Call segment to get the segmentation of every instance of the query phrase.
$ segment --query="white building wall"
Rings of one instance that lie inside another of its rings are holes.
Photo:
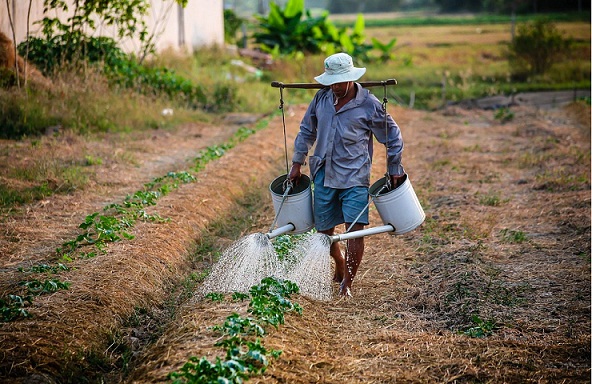
[[[195,0],[189,2],[185,10],[185,35],[194,47],[210,46],[215,45],[223,46],[224,42],[224,18],[223,11],[224,7],[223,0]]]
[[[13,40],[13,31],[10,25],[13,25],[17,44],[26,39],[27,33],[27,16],[29,8],[29,1],[21,0],[9,0],[8,2],[4,1],[0,1],[0,31]],[[31,10],[29,20],[29,34],[34,35],[38,35],[41,30],[41,26],[33,22],[43,19],[43,0],[33,0],[31,3]],[[10,18],[8,13],[7,3],[10,7]]]
[[[146,16],[145,20],[151,34],[153,34],[157,52],[170,48],[188,52],[192,52],[196,48],[208,46],[224,45],[223,0],[189,0],[187,5],[184,9],[172,0],[151,0],[151,13]],[[8,3],[17,44],[25,40],[27,35],[27,14],[29,10],[29,0],[9,0]],[[41,26],[35,22],[44,19],[43,8],[43,0],[32,0],[29,21],[29,35],[40,36]],[[6,1],[0,1],[0,30],[12,40],[13,34]],[[138,39],[134,41],[125,40],[120,42],[121,47],[127,52],[140,53],[141,44]],[[113,28],[99,25],[91,34],[114,37],[117,41],[117,37]]]

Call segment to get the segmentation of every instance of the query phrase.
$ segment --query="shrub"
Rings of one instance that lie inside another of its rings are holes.
[[[113,65],[123,62],[126,57],[125,53],[117,47],[116,43],[113,39],[106,37],[88,37],[82,34],[74,36],[73,35],[57,35],[47,38],[31,37],[18,45],[18,50],[20,55],[34,63],[45,75],[50,75],[65,63],[71,63],[80,61],[82,59],[90,63],[103,62]]]
[[[44,133],[47,127],[59,125],[61,122],[59,118],[53,116],[44,106],[37,103],[28,101],[25,95],[6,92],[1,92],[0,99],[0,138],[5,139],[19,139],[26,136],[37,136]]]
[[[572,41],[563,37],[554,24],[547,20],[542,19],[519,26],[515,37],[509,47],[509,60],[513,71],[518,73],[525,70],[531,74],[543,74],[549,70],[555,61],[559,60],[562,54],[566,53],[570,48]]]
[[[233,44],[237,44],[237,38],[236,36],[239,29],[243,24],[245,20],[237,16],[237,15],[233,10],[229,9],[224,9],[224,30],[225,42]]]

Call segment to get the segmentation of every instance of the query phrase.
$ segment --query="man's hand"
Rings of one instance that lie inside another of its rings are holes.
[[[298,185],[301,175],[301,164],[297,163],[292,163],[292,166],[288,175],[288,179],[295,185]]]
[[[405,180],[405,174],[401,174],[403,175],[390,175],[391,186],[391,190],[393,190],[395,189],[402,184]]]

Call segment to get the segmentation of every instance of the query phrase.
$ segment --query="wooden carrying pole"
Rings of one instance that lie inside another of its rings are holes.
[[[319,89],[329,87],[318,83],[287,83],[287,84],[277,81],[273,81],[271,84],[272,87],[279,88],[289,88],[312,89]],[[372,81],[360,82],[358,83],[364,87],[369,87],[391,85],[396,85],[397,83],[396,79],[389,79],[382,81]]]

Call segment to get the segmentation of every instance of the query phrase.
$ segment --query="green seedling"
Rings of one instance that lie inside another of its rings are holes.
[[[35,265],[28,268],[18,268],[18,271],[24,273],[47,273],[56,274],[63,271],[69,271],[71,268],[61,263],[58,263],[54,266],[43,264]]]
[[[209,299],[213,302],[220,302],[224,301],[224,295],[221,293],[212,292],[205,295],[205,297]]]
[[[249,317],[242,317],[235,313],[227,317],[223,325],[215,325],[212,329],[230,337],[234,337],[244,335],[264,336],[265,332],[264,328],[254,319]],[[226,345],[226,341],[221,341],[220,344],[215,344],[222,346]]]
[[[13,295],[11,294],[4,298],[0,298],[0,322],[8,322],[13,321],[19,318],[30,318],[31,314],[24,308],[27,304],[31,304],[32,300],[31,296],[22,297],[17,295]]]
[[[227,150],[231,149],[234,145],[234,143],[226,143],[228,144],[217,145],[211,146],[201,151],[197,156],[195,160],[195,164],[192,171],[199,172],[205,168],[206,164],[223,156]]]
[[[227,317],[222,325],[212,326],[212,330],[220,333],[224,337],[214,345],[226,349],[225,361],[218,357],[212,363],[205,357],[198,358],[192,355],[179,371],[170,373],[169,377],[175,383],[242,383],[253,375],[264,373],[269,363],[269,357],[276,358],[281,354],[281,350],[269,350],[263,346],[260,337],[265,336],[265,326],[270,324],[277,328],[278,324],[283,324],[284,320],[283,313],[289,311],[302,312],[302,308],[297,304],[291,303],[288,299],[291,294],[299,292],[297,285],[289,281],[278,280],[270,277],[262,280],[259,285],[251,287],[250,292],[251,300],[248,311],[254,317],[242,317],[235,313]],[[233,293],[233,300],[247,298],[247,294]],[[205,296],[214,296],[210,294]]]
[[[169,376],[173,384],[180,384],[185,383],[189,384],[206,383],[242,383],[244,379],[248,379],[248,375],[245,373],[246,369],[242,364],[234,360],[227,360],[223,361],[220,357],[216,358],[214,363],[210,362],[207,358],[203,357],[199,358],[193,356],[180,368],[179,372],[172,372]]]
[[[25,287],[29,295],[35,295],[33,296],[41,295],[47,293],[51,293],[56,292],[63,289],[69,289],[71,283],[67,282],[63,282],[57,279],[46,280],[42,281],[35,279],[28,281],[21,281],[18,285]]]
[[[288,235],[281,235],[276,237],[272,244],[277,254],[279,259],[282,260],[286,257],[292,248],[293,248],[294,244],[292,236]]]
[[[473,315],[471,319],[474,324],[474,326],[464,331],[463,330],[463,334],[473,338],[483,338],[492,335],[494,330],[497,328],[496,322],[493,320],[489,320],[485,321],[481,319],[478,315]]]
[[[235,301],[243,301],[249,298],[250,296],[249,294],[238,292],[234,292],[232,295],[232,300]]]

